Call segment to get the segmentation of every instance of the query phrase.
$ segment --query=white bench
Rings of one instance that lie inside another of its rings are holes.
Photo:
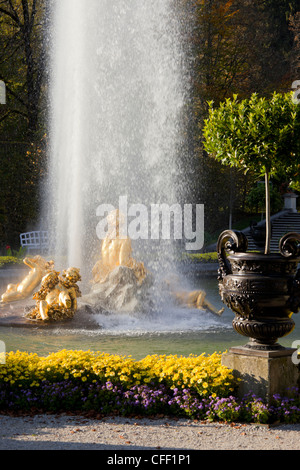
[[[20,243],[23,248],[26,248],[27,252],[34,251],[38,250],[42,252],[48,249],[49,245],[48,231],[33,231],[31,232],[21,233],[20,236]]]

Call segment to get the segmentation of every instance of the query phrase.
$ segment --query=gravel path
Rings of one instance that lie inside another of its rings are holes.
[[[12,417],[5,415],[0,415],[0,450],[105,450],[112,451],[148,450],[161,452],[167,450],[292,450],[300,450],[300,424],[294,425],[283,425],[272,427],[265,425],[252,425],[213,423],[207,423],[200,421],[161,419],[144,419],[114,418],[92,419],[81,416],[57,415],[44,415],[17,417]]]

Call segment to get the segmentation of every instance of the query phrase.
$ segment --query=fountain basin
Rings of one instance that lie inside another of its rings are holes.
[[[42,329],[40,330],[49,329],[56,329],[58,326],[57,322],[38,321],[31,320],[25,317],[24,318],[25,308],[23,304],[23,306],[12,306],[12,309],[8,306],[0,308],[0,327],[10,327],[27,328]],[[89,330],[94,329],[100,329],[101,325],[96,320],[94,316],[84,310],[77,311],[72,319],[67,319],[59,322],[59,328],[62,329],[68,329],[81,330],[85,328]]]

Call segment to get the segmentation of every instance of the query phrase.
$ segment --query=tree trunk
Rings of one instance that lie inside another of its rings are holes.
[[[265,250],[265,254],[269,254],[270,252],[271,229],[270,212],[270,192],[269,179],[269,175],[268,171],[266,171],[265,176],[265,189],[266,203],[265,201],[266,207],[266,229]]]

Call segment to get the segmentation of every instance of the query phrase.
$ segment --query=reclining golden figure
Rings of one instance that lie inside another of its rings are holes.
[[[219,310],[210,302],[206,299],[206,295],[205,291],[200,290],[190,291],[184,291],[174,292],[173,294],[177,302],[178,303],[187,307],[190,308],[206,309],[215,314],[220,316],[224,312],[224,307]]]
[[[34,289],[38,287],[44,275],[52,270],[54,265],[53,261],[49,261],[44,260],[41,256],[38,255],[32,258],[27,257],[23,260],[24,264],[31,268],[29,272],[26,276],[20,283],[16,284],[9,284],[5,293],[3,293],[1,299],[1,303],[7,303],[17,301],[24,299],[28,297],[33,293]]]

